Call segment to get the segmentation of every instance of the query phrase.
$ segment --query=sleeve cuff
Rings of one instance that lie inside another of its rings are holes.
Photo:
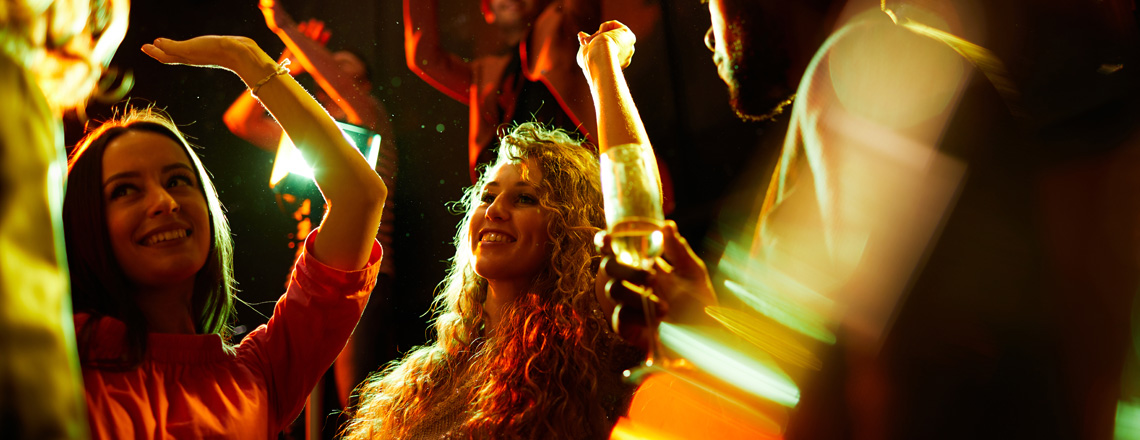
[[[347,271],[331,267],[318,260],[308,249],[312,246],[320,230],[318,227],[308,235],[304,243],[304,248],[296,265],[296,270],[305,279],[313,281],[308,290],[312,292],[326,292],[330,294],[334,292],[345,292],[345,287],[356,286],[356,291],[366,294],[371,291],[375,284],[383,254],[383,249],[374,238],[367,263],[362,269]]]

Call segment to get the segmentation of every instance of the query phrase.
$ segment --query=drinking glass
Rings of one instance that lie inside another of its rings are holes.
[[[622,264],[652,272],[655,260],[662,252],[663,236],[660,229],[663,222],[661,188],[657,165],[652,148],[648,145],[624,144],[607,149],[600,157],[601,182],[606,220],[614,258]],[[646,321],[650,326],[650,341],[645,367],[653,367],[655,362],[660,363],[661,352],[657,335],[655,303],[650,289],[646,289],[641,295]]]

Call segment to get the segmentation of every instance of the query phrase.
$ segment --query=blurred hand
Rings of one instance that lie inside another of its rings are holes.
[[[662,228],[663,239],[663,256],[657,259],[652,271],[646,271],[621,264],[613,257],[608,235],[601,239],[602,252],[605,256],[601,267],[610,280],[606,283],[605,290],[608,297],[617,303],[612,320],[615,330],[630,343],[644,348],[648,342],[648,329],[654,327],[657,322],[663,321],[678,324],[692,324],[702,321],[705,316],[704,307],[718,304],[705,264],[692,250],[685,239],[678,232],[674,221],[667,221]],[[642,294],[647,286],[653,295],[645,299]],[[646,305],[655,311],[654,316],[647,316],[645,309]]]
[[[635,50],[636,37],[628,27],[617,21],[608,21],[601,24],[598,31],[591,35],[582,32],[578,33],[580,47],[577,56],[577,62],[589,78],[590,74],[589,69],[591,62],[604,62],[593,57],[601,56],[614,56],[622,69],[626,68],[630,63]]]
[[[323,21],[316,19],[310,19],[297,24],[297,30],[305,36],[322,46],[325,46],[331,37],[331,31],[327,29]],[[290,74],[295,76],[305,72],[304,63],[300,62],[291,50],[286,48],[278,59],[278,63],[288,59],[289,63]]]
[[[298,23],[297,28],[302,34],[316,42],[322,46],[326,46],[328,41],[331,37],[331,31],[326,26],[324,22],[318,19],[308,19],[308,20]]]

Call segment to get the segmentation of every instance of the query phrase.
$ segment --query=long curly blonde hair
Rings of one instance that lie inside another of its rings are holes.
[[[540,165],[543,177],[538,186],[539,204],[549,215],[548,232],[552,242],[548,263],[534,279],[531,290],[506,308],[492,338],[485,333],[482,305],[487,296],[487,280],[475,274],[467,227],[492,172],[487,171],[458,204],[467,212],[455,238],[457,250],[448,275],[433,305],[435,342],[416,348],[358,387],[360,403],[345,430],[347,439],[408,436],[440,403],[454,392],[462,393],[467,403],[463,423],[454,434],[467,437],[576,438],[605,436],[612,421],[600,402],[599,383],[609,380],[605,362],[614,341],[594,298],[594,282],[600,258],[592,245],[592,237],[604,225],[597,156],[560,130],[547,130],[537,123],[524,123],[502,138],[495,164],[488,171],[504,164],[533,160]]]

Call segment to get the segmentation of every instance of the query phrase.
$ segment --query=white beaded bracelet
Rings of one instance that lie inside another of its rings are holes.
[[[273,72],[257,83],[250,89],[253,95],[257,95],[260,88],[273,78],[279,75],[288,74],[290,71],[286,66],[291,62],[287,57],[278,64],[274,72]]]

